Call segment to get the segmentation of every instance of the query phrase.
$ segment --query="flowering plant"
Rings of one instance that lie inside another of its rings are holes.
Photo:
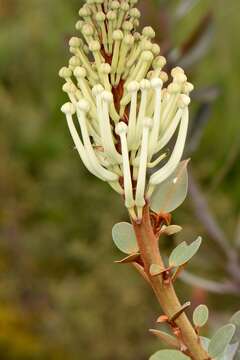
[[[75,26],[82,36],[71,38],[69,43],[72,56],[67,67],[63,67],[59,74],[65,81],[62,90],[68,94],[70,102],[62,106],[62,111],[66,116],[68,126],[76,148],[85,166],[93,175],[106,182],[123,197],[125,205],[130,215],[131,223],[119,223],[113,227],[113,239],[118,248],[128,255],[119,263],[132,263],[154,290],[164,312],[158,319],[158,323],[168,323],[174,336],[155,330],[151,331],[176,349],[157,352],[151,359],[187,359],[206,360],[225,356],[226,351],[233,351],[229,344],[236,330],[234,324],[228,324],[217,333],[210,343],[199,336],[199,329],[207,322],[208,314],[207,306],[201,306],[194,311],[193,326],[184,312],[191,304],[181,305],[174,290],[174,282],[178,275],[198,250],[201,244],[201,237],[190,245],[184,242],[172,251],[166,266],[159,249],[159,239],[162,234],[171,235],[181,230],[181,226],[171,225],[171,214],[184,200],[187,193],[187,161],[181,162],[188,131],[190,94],[194,86],[188,81],[183,69],[176,67],[171,72],[171,80],[163,70],[167,60],[162,56],[160,47],[154,42],[155,32],[151,27],[145,27],[141,33],[137,32],[139,24],[140,12],[135,6],[137,1],[88,0],[79,12],[81,18]],[[165,148],[174,141],[175,143],[171,150]],[[222,348],[214,344],[221,342]]]

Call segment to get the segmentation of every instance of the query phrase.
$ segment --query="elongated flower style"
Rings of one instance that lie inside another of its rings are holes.
[[[133,220],[141,220],[143,208],[151,196],[156,186],[161,183],[173,173],[181,160],[185,144],[188,126],[190,101],[189,94],[193,89],[182,69],[177,67],[171,71],[172,81],[168,81],[168,75],[162,70],[166,63],[159,46],[153,42],[156,32],[150,27],[145,27],[140,34],[136,30],[139,25],[140,12],[135,6],[138,0],[88,0],[79,12],[81,20],[77,21],[76,28],[80,33],[79,37],[72,37],[69,43],[72,56],[67,67],[63,67],[59,74],[65,81],[62,90],[68,94],[70,101],[61,107],[66,116],[68,126],[75,145],[85,166],[93,175],[106,182],[125,199],[125,204]],[[176,143],[171,153],[166,152],[166,147],[177,131]]]

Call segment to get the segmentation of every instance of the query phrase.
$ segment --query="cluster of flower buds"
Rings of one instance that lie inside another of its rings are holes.
[[[145,27],[140,34],[136,29],[139,25],[140,12],[135,6],[138,0],[88,0],[79,12],[80,18],[76,25],[76,29],[80,32],[80,36],[71,38],[69,43],[72,56],[69,61],[68,67],[63,67],[59,74],[65,81],[62,90],[68,94],[70,101],[62,106],[62,112],[66,114],[67,123],[75,145],[84,164],[89,171],[100,179],[109,183],[111,187],[124,197],[126,206],[133,219],[141,220],[143,208],[153,193],[155,186],[161,183],[172,174],[180,162],[183,152],[187,134],[189,113],[188,108],[190,101],[189,94],[193,89],[193,85],[188,82],[183,70],[177,66],[171,71],[172,81],[168,81],[168,74],[162,70],[166,63],[166,59],[160,55],[160,47],[153,42],[156,32],[150,27]],[[178,131],[175,145],[170,155],[166,151],[166,146],[175,134]],[[75,114],[79,124],[79,131],[74,119]]]

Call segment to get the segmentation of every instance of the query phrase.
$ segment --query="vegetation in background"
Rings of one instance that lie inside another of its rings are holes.
[[[75,20],[76,9],[82,4],[78,1],[14,0],[2,0],[0,10],[1,27],[0,38],[0,101],[1,105],[0,142],[0,191],[1,197],[0,220],[0,353],[3,360],[51,359],[128,360],[136,358],[145,360],[150,353],[159,348],[159,342],[151,337],[146,341],[145,329],[152,326],[158,307],[147,288],[133,271],[115,265],[111,262],[117,255],[110,239],[112,225],[121,218],[125,221],[125,213],[120,204],[120,200],[107,187],[90,176],[81,166],[77,154],[73,155],[72,142],[66,130],[66,125],[59,109],[64,100],[57,72],[67,55],[67,40],[72,34],[72,24]],[[240,52],[235,35],[239,30],[239,4],[233,1],[226,10],[225,1],[218,1],[213,10],[214,34],[212,46],[207,56],[197,64],[192,72],[192,80],[198,87],[216,84],[221,94],[212,106],[212,114],[204,130],[201,145],[193,155],[193,171],[208,199],[210,207],[217,218],[230,243],[235,243],[240,247],[239,226],[240,188],[239,177],[239,133],[240,127],[238,118],[239,60]],[[210,272],[212,280],[223,281],[227,276],[224,271],[224,255],[211,239],[193,212],[190,199],[176,216],[176,222],[183,223],[189,237],[197,231],[209,240],[203,243],[203,249],[192,271],[202,276]],[[191,31],[211,3],[205,1],[197,2],[190,12],[180,19],[174,16],[178,1],[170,3],[171,41],[177,47]],[[216,312],[211,318],[211,330],[230,315],[226,309],[233,313],[239,303],[239,296],[226,293],[220,303],[216,295],[206,292],[195,286],[191,295],[196,304],[204,301],[212,304]],[[149,7],[144,0],[146,18],[150,17],[154,27],[161,33],[160,21],[162,10],[149,1]],[[166,251],[173,245],[166,242]],[[187,291],[183,283],[180,291]],[[149,315],[149,308],[153,309],[153,313]]]

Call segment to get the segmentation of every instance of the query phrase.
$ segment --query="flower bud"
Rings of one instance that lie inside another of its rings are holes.
[[[76,111],[76,110],[73,104],[69,102],[67,103],[66,103],[61,107],[61,111],[67,115],[74,115]]]

